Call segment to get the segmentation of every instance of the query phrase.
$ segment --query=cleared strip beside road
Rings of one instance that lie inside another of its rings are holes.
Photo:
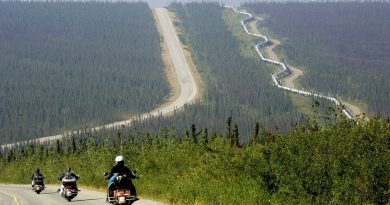
[[[231,6],[224,6],[231,9],[236,13],[247,15],[248,17],[240,21],[241,24],[248,35],[259,37],[262,39],[257,43],[254,46],[261,60],[268,63],[279,66],[283,69],[276,73],[272,74],[272,79],[275,85],[279,88],[299,95],[306,96],[312,96],[318,98],[322,98],[332,102],[337,106],[340,107],[341,105],[339,101],[336,98],[327,96],[320,94],[305,91],[289,87],[283,86],[280,81],[280,80],[286,76],[281,75],[286,72],[290,74],[291,73],[288,69],[288,66],[284,63],[280,62],[276,60],[269,59],[264,57],[261,51],[261,48],[268,46],[271,42],[268,37],[257,33],[249,32],[247,25],[249,22],[254,20],[256,18],[252,14],[244,11],[239,11],[235,8]],[[341,106],[342,113],[349,119],[354,120],[356,116],[348,110]]]
[[[165,43],[166,43],[168,48],[172,64],[174,69],[173,69],[177,76],[178,82],[180,88],[180,92],[177,98],[173,102],[169,102],[155,109],[150,112],[141,114],[133,117],[128,120],[119,121],[100,126],[95,127],[90,129],[97,131],[105,129],[110,129],[122,126],[123,125],[129,125],[132,121],[137,120],[144,120],[153,117],[161,115],[165,115],[170,113],[181,108],[186,104],[190,103],[195,100],[198,93],[198,88],[194,77],[191,71],[174,28],[172,21],[169,16],[167,11],[164,7],[155,9],[158,20],[161,26],[162,35]],[[47,141],[51,141],[63,138],[63,134],[59,134],[57,135],[43,137],[35,139],[38,142],[42,143]],[[2,148],[7,147],[11,147],[15,144],[8,144],[4,145],[1,145]],[[75,131],[72,133],[76,133],[79,131]]]
[[[49,185],[46,188],[41,194],[37,194],[31,190],[31,185],[27,184],[23,185],[0,185],[0,205],[15,205],[13,204],[21,205],[63,205],[70,204],[56,192],[59,186]],[[88,190],[81,187],[79,188],[82,190],[76,198],[72,199],[71,204],[90,205],[102,205],[107,204],[105,200],[106,195],[102,192]],[[165,205],[162,203],[145,199],[141,199],[133,204],[135,205]]]

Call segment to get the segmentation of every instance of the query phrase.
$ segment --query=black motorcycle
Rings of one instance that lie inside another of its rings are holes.
[[[32,178],[33,182],[33,188],[32,186],[33,191],[37,193],[38,194],[40,194],[42,190],[43,191],[45,188],[44,183],[43,179],[44,181],[44,177],[42,176],[36,176]]]

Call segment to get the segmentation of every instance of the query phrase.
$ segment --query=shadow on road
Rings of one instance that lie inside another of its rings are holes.
[[[43,195],[56,194],[58,194],[58,192],[42,192],[39,194]]]
[[[88,201],[99,200],[103,200],[107,199],[104,197],[102,198],[98,198],[88,199],[84,199],[76,200],[78,199],[73,200],[74,202],[79,201]]]

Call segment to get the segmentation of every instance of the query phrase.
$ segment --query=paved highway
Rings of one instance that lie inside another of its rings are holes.
[[[0,185],[0,204],[3,205],[65,205],[70,204],[56,192],[59,186],[48,185],[44,191],[39,195],[32,191],[30,184],[24,185]],[[80,190],[82,190],[76,198],[72,199],[71,204],[80,205],[108,205],[105,201],[105,193],[84,189],[80,186]],[[133,204],[135,205],[163,205],[163,203],[145,199],[141,199]]]

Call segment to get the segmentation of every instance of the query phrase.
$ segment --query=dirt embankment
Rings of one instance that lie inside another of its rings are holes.
[[[296,67],[289,65],[290,71],[291,69],[291,74],[288,76],[282,79],[282,83],[287,87],[295,88],[298,89],[298,86],[295,84],[298,78],[302,75],[303,75],[303,70],[300,69]],[[273,44],[270,46],[264,48],[264,53],[267,58],[280,62],[281,62],[280,58],[279,57],[273,50],[275,47],[281,45],[280,41],[276,39],[270,38]],[[262,21],[263,19],[259,17],[256,17],[256,20],[251,22],[249,25],[251,30],[256,33],[263,35],[265,35],[263,33],[259,31],[257,27],[257,23],[258,21]]]
[[[293,66],[289,65],[290,70],[291,74],[282,79],[282,84],[287,87],[298,89],[299,89],[299,87],[297,81],[300,76],[303,75],[303,70]],[[268,38],[274,43],[270,46],[263,48],[264,53],[267,58],[280,62],[281,62],[280,58],[279,57],[273,50],[275,47],[281,45],[281,43],[278,39]],[[354,115],[358,115],[362,114],[362,110],[356,105],[350,102],[345,102],[344,100],[344,105],[351,111],[352,111]],[[257,25],[258,22],[264,20],[260,17],[256,17],[256,19],[249,24],[249,28],[255,33],[262,35],[264,35],[263,33],[258,30]]]

